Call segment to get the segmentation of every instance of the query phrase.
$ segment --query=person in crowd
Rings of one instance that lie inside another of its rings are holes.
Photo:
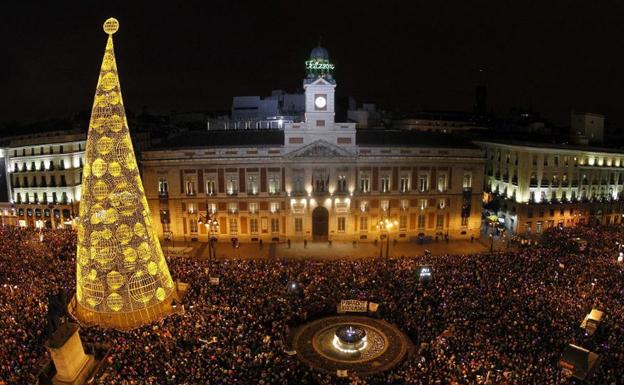
[[[249,259],[212,261],[177,258],[167,261],[174,278],[192,284],[184,302],[186,314],[171,316],[158,323],[127,332],[84,327],[80,332],[85,344],[110,346],[111,351],[94,383],[99,385],[292,384],[382,385],[469,384],[539,384],[551,385],[571,383],[556,365],[567,343],[583,344],[587,340],[579,328],[580,321],[594,307],[607,313],[600,333],[596,333],[592,347],[603,358],[588,384],[624,384],[624,272],[615,252],[624,236],[622,227],[593,227],[550,229],[537,245],[514,251],[469,255],[418,256],[389,260],[337,260],[324,263],[302,260],[267,260]],[[70,299],[75,286],[76,235],[71,230],[43,230],[43,242],[38,230],[0,226],[0,384],[32,385],[48,354],[44,347],[48,293],[66,290]],[[285,354],[289,331],[309,320],[333,313],[339,300],[363,295],[380,303],[379,316],[401,328],[420,349],[391,370],[366,377],[341,378],[309,368],[295,357]],[[434,275],[428,286],[420,283],[417,269],[424,264],[433,266]],[[287,282],[298,282],[304,295],[288,296]],[[589,241],[586,251],[578,252],[575,236]],[[220,277],[219,285],[210,285],[210,277]]]

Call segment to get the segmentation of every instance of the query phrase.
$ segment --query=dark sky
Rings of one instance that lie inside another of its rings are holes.
[[[0,73],[0,122],[11,120],[30,121],[67,116],[79,110],[90,109],[106,38],[101,25],[109,15],[120,20],[120,30],[115,36],[116,52],[125,105],[136,112],[144,106],[155,112],[228,109],[233,95],[268,95],[272,89],[298,90],[302,84],[304,62],[320,36],[335,65],[339,95],[353,95],[357,100],[375,102],[387,108],[402,110],[436,109],[471,110],[473,101],[473,86],[479,66],[487,68],[490,107],[500,114],[514,107],[530,107],[560,124],[568,124],[570,109],[605,113],[613,127],[624,127],[624,54],[624,1],[529,0],[455,1],[319,1],[219,0],[157,2],[84,0],[73,5],[65,1],[21,1],[4,2],[0,9],[0,50],[4,69]]]

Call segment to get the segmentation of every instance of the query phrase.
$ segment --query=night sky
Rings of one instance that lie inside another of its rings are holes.
[[[390,110],[472,110],[473,88],[479,66],[486,68],[489,107],[500,114],[514,107],[532,108],[558,124],[568,124],[570,109],[607,114],[611,127],[624,127],[624,45],[624,1],[500,1],[332,1],[188,1],[157,2],[84,0],[74,5],[64,1],[22,1],[3,2],[0,12],[0,47],[4,69],[0,73],[0,122],[15,120],[29,122],[55,117],[67,117],[76,112],[90,109],[106,39],[101,23],[112,15],[120,21],[120,30],[115,36],[117,59],[126,108],[139,112],[145,105],[150,112],[228,110],[233,95],[268,95],[272,89],[300,90],[304,73],[304,62],[320,37],[336,67],[339,96],[353,95],[359,102],[375,102]]]

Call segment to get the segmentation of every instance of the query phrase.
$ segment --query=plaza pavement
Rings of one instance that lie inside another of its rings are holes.
[[[330,247],[328,242],[308,242],[306,247],[302,241],[293,242],[289,248],[287,242],[275,243],[266,242],[261,246],[257,243],[241,243],[239,247],[235,248],[228,242],[219,242],[216,246],[218,259],[313,259],[328,260],[342,258],[350,259],[371,258],[379,258],[381,247],[384,258],[386,254],[386,243],[376,245],[372,242],[357,242],[354,247],[353,242],[340,242],[334,241]],[[412,242],[398,242],[394,244],[390,241],[389,253],[391,258],[406,256],[423,255],[427,249],[434,255],[453,254],[470,254],[488,252],[490,248],[490,239],[484,240],[475,239],[472,243],[470,240],[456,240],[432,242],[423,245]],[[209,259],[209,250],[206,242],[175,242],[176,247],[188,246],[192,248],[187,257],[205,259]],[[494,250],[502,250],[506,248],[506,243],[496,240],[494,244]],[[167,246],[163,243],[163,250],[167,255]]]

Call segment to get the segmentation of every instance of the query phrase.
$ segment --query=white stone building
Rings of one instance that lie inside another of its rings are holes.
[[[385,237],[388,230],[377,227],[379,221],[387,219],[396,224],[389,232],[391,239],[412,240],[424,237],[468,238],[479,235],[484,163],[481,150],[474,145],[445,136],[428,133],[393,130],[356,130],[355,123],[335,123],[335,80],[332,75],[333,66],[325,49],[317,46],[306,63],[308,73],[303,85],[305,90],[305,121],[285,124],[283,129],[212,130],[169,139],[163,146],[143,152],[141,164],[146,195],[160,235],[180,239],[205,241],[212,236],[224,240],[235,238],[242,241],[327,240],[373,240]],[[206,222],[206,216],[210,217],[210,227]]]
[[[556,145],[522,142],[492,142],[481,141],[475,143],[484,149],[486,160],[486,181],[485,190],[493,195],[487,199],[495,197],[500,201],[500,210],[498,214],[507,229],[513,232],[539,234],[545,229],[555,226],[570,226],[580,223],[621,223],[624,180],[624,151],[612,149],[571,145]]]

